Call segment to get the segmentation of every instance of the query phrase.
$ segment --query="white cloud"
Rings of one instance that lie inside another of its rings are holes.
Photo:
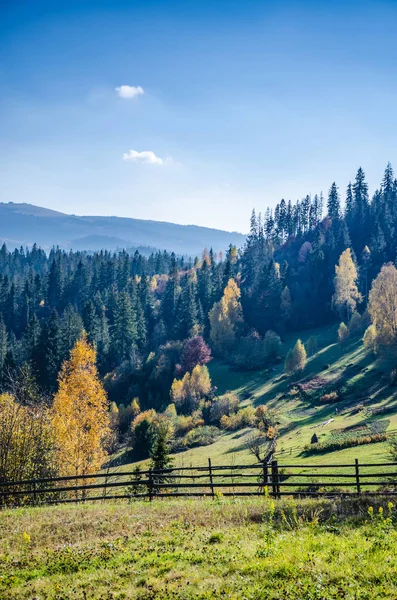
[[[171,157],[167,157],[165,160],[159,157],[152,151],[142,151],[130,150],[123,154],[123,160],[138,163],[158,165],[163,165],[171,163],[172,161]]]
[[[121,98],[130,99],[144,94],[144,89],[140,86],[135,86],[123,85],[114,89]]]

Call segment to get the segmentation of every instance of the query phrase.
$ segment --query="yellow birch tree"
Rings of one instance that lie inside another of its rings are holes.
[[[335,290],[333,297],[333,305],[342,317],[345,317],[347,323],[351,316],[356,309],[357,303],[361,301],[362,297],[358,289],[357,284],[358,276],[357,269],[353,260],[351,249],[347,248],[341,255],[339,259],[339,263],[335,268],[336,275],[334,280]]]
[[[397,268],[391,263],[383,266],[379,274],[373,282],[369,296],[368,311],[371,317],[374,328],[374,335],[375,349],[378,350],[387,347],[391,347],[395,348],[397,345]]]
[[[85,333],[76,343],[70,354],[70,359],[63,363],[59,376],[59,389],[54,399],[53,410],[53,421],[57,442],[60,470],[64,475],[87,474],[96,472],[101,466],[106,456],[104,445],[110,433],[110,419],[109,406],[105,391],[99,379],[96,364],[96,352],[88,342]]]
[[[215,350],[221,354],[226,352],[232,348],[235,342],[238,329],[243,322],[243,314],[240,299],[241,293],[239,288],[234,279],[230,278],[224,290],[224,293],[220,301],[214,304],[209,313],[210,327],[210,336]]]

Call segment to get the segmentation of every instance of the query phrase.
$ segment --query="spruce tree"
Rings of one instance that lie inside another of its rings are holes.
[[[118,296],[117,307],[114,323],[111,330],[111,345],[112,359],[121,362],[130,357],[133,347],[137,341],[137,333],[136,314],[133,309],[130,297],[127,292],[120,292]]]
[[[335,182],[333,182],[329,191],[327,207],[328,215],[333,221],[340,219],[340,200],[337,187]]]
[[[55,309],[54,309],[42,330],[40,340],[33,357],[33,364],[38,373],[39,382],[43,388],[53,391],[56,389],[58,373],[61,365],[62,357],[62,344],[60,320]]]

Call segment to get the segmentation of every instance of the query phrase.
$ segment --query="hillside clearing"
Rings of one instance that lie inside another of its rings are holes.
[[[304,449],[315,432],[321,442],[340,432],[366,426],[369,432],[377,428],[390,433],[397,429],[397,388],[390,386],[388,377],[393,365],[393,360],[376,358],[364,349],[361,339],[352,340],[345,348],[335,342],[337,335],[337,325],[305,332],[301,337],[304,343],[313,335],[317,337],[320,349],[313,357],[309,358],[303,379],[303,387],[307,388],[309,396],[305,399],[296,394],[291,380],[283,373],[283,364],[259,371],[244,372],[234,370],[229,366],[214,359],[209,365],[212,381],[220,395],[228,391],[236,393],[240,399],[242,406],[266,404],[278,411],[280,433],[276,456],[281,464],[308,464],[306,465],[353,463],[356,457],[362,462],[384,462],[390,460],[388,442],[382,442],[319,454],[306,455]],[[174,466],[205,466],[209,456],[215,465],[250,464],[255,460],[246,447],[246,441],[252,429],[247,428],[239,431],[224,432],[212,445],[192,448],[173,456]],[[344,398],[336,404],[323,404],[310,400],[310,393],[340,388],[345,385],[346,392]],[[131,455],[121,452],[112,459],[113,468],[118,471],[131,470]],[[288,335],[285,341],[285,351],[295,343],[297,336]]]

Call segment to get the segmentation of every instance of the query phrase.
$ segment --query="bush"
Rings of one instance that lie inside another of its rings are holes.
[[[386,441],[389,437],[384,433],[374,434],[360,437],[343,439],[335,441],[313,443],[304,447],[304,453],[307,454],[323,453],[336,451],[351,447]]]
[[[270,330],[266,332],[264,338],[261,338],[259,334],[253,329],[249,335],[241,338],[237,350],[232,359],[233,363],[238,367],[242,369],[253,370],[259,369],[264,367],[266,363],[270,363],[280,358],[282,350],[282,343],[280,338],[275,332]]]
[[[376,330],[375,325],[371,324],[366,330],[363,337],[363,341],[364,347],[368,350],[373,351],[375,350],[376,336]]]
[[[265,335],[264,340],[264,346],[265,356],[268,361],[277,359],[281,357],[282,353],[282,344],[281,339],[273,330],[268,330]]]
[[[305,346],[308,357],[312,356],[318,352],[318,340],[317,336],[311,335],[307,341]]]
[[[338,332],[338,339],[339,343],[343,345],[344,344],[346,343],[349,337],[349,330],[345,323],[343,322],[339,325]]]
[[[314,444],[318,443],[318,436],[314,433],[311,439],[311,444]]]
[[[129,439],[129,443],[133,450],[137,458],[148,458],[153,442],[153,437],[152,424],[157,415],[155,410],[151,409],[137,415],[131,425]]]
[[[397,368],[393,368],[390,374],[390,378],[389,376],[390,381],[390,385],[395,386],[397,385]]]
[[[306,365],[306,351],[304,346],[300,339],[298,339],[293,349],[291,349],[288,351],[285,363],[285,372],[290,375],[296,373],[303,371]]]
[[[251,406],[239,410],[236,414],[229,416],[224,415],[221,419],[220,424],[222,428],[228,430],[233,431],[247,427],[251,427],[256,424],[256,420],[255,409]]]
[[[191,373],[187,372],[182,379],[174,379],[171,388],[170,396],[177,408],[186,414],[188,414],[199,407],[201,400],[208,396],[211,390],[211,380],[207,366],[196,365]]]
[[[266,358],[263,340],[255,330],[252,330],[248,335],[241,338],[236,351],[232,358],[232,361],[235,366],[241,369],[250,370],[254,370],[262,368],[265,364]]]
[[[323,403],[327,404],[339,402],[341,399],[339,393],[340,392],[334,391],[329,393],[328,393],[321,396],[320,401]]]
[[[214,426],[204,426],[200,427],[197,427],[189,432],[182,441],[183,446],[188,447],[206,446],[212,444],[219,438],[220,432],[218,428]]]
[[[212,423],[219,424],[223,416],[229,416],[237,411],[239,404],[239,398],[235,394],[231,393],[227,393],[222,396],[216,399],[212,404],[210,408],[210,422]]]
[[[349,334],[352,336],[357,335],[361,333],[363,329],[363,320],[360,314],[356,311],[354,311],[350,319],[348,327],[349,331]]]

